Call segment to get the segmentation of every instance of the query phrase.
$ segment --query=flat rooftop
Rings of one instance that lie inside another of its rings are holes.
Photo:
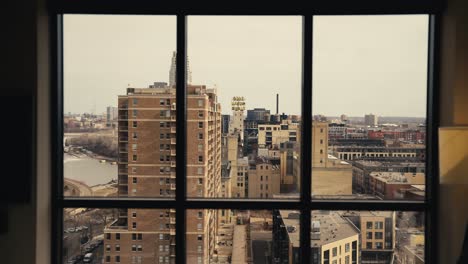
[[[231,263],[234,264],[242,264],[246,263],[246,259],[247,247],[246,249],[247,234],[246,225],[235,225],[234,228],[233,246],[232,249],[232,259]]]
[[[344,216],[359,216],[370,217],[374,216],[385,217],[393,217],[394,213],[393,211],[340,211],[339,213]]]
[[[403,184],[420,185],[425,184],[425,173],[410,173],[390,172],[371,172],[369,177],[373,177],[380,180],[380,181],[385,182],[388,184]]]
[[[359,231],[347,220],[340,216],[338,212],[326,211],[328,212],[320,211],[314,211],[312,214],[312,222],[320,222],[320,234],[319,239],[311,239],[311,247],[320,247],[324,245],[357,235],[359,235]],[[280,214],[283,220],[285,226],[294,226],[297,228],[293,232],[288,231],[289,238],[294,247],[299,247],[300,243],[300,236],[299,219],[295,218],[290,218],[288,217],[290,213],[298,213],[298,211],[286,210],[281,210]]]
[[[358,160],[353,163],[369,167],[419,167],[423,168],[425,167],[425,163],[421,162],[384,162],[380,161],[364,160]]]
[[[318,199],[318,200],[322,199],[333,200],[383,200],[379,197],[374,195],[366,194],[361,194],[339,195],[316,195],[312,194],[313,199]],[[273,198],[276,199],[299,199],[301,194],[297,193],[285,193],[283,194],[273,194]]]

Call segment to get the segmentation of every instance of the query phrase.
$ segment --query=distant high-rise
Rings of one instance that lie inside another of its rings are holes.
[[[113,123],[117,121],[118,113],[118,108],[116,107],[108,106],[106,109],[106,120],[107,126],[111,126]]]
[[[229,132],[229,126],[231,118],[231,116],[229,115],[222,115],[221,119],[222,119],[221,127],[222,133],[223,134],[228,134]]]
[[[174,51],[173,54],[171,61],[171,64],[169,74],[169,86],[172,87],[176,85],[176,51]],[[187,56],[186,67],[187,68],[186,75],[186,80],[187,84],[191,84],[192,82],[192,73],[190,69],[190,66],[188,57]]]
[[[364,118],[365,120],[365,125],[370,126],[377,126],[378,124],[378,117],[376,115],[372,114],[367,114],[367,116],[366,114]]]
[[[340,117],[340,120],[345,123],[348,121],[348,116],[344,114],[343,113]]]
[[[244,135],[243,130],[244,132],[244,120],[245,102],[245,98],[240,96],[237,96],[233,97],[231,102],[232,110],[232,117],[230,121],[229,130],[230,134],[231,133],[239,132],[240,140],[243,141]]]

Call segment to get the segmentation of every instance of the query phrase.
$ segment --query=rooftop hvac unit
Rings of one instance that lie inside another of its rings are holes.
[[[321,236],[321,233],[319,232],[311,232],[311,239],[314,240],[320,240]]]
[[[320,221],[312,221],[312,226],[311,231],[314,232],[320,232]]]

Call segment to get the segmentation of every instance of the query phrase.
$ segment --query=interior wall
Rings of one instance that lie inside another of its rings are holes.
[[[9,74],[2,74],[2,92],[3,100],[14,100],[22,96],[33,96],[35,88],[37,64],[36,57],[36,45],[35,12],[36,6],[33,1],[25,0],[11,1],[7,7],[8,12],[2,12],[2,37],[3,47],[0,51],[2,60],[2,67],[8,67],[5,72]],[[6,212],[6,218],[2,221],[6,221],[7,229],[5,233],[0,234],[0,254],[2,257],[1,263],[35,263],[35,232],[36,228],[35,221],[35,199],[33,198],[26,203],[1,205]],[[4,188],[14,188],[14,186],[4,186]]]
[[[441,127],[468,126],[468,15],[468,0],[449,0],[447,9],[442,18],[441,39],[440,119]],[[439,263],[456,263],[461,251],[461,247],[466,224],[468,220],[468,199],[466,195],[468,191],[468,171],[461,166],[457,166],[457,169],[441,173],[441,180],[439,198],[440,207],[439,218]],[[447,156],[456,150],[442,144],[448,140],[457,140],[461,145],[463,140],[467,140],[461,135],[441,131],[441,155]],[[468,162],[468,144],[458,155],[461,161]],[[441,168],[447,164],[440,164]]]
[[[37,122],[41,132],[37,135],[45,146],[49,145],[48,119],[47,104],[44,109],[44,100],[48,100],[49,75],[48,28],[48,18],[46,14],[46,0],[14,0],[5,4],[1,18],[2,26],[2,48],[0,52],[2,73],[2,100],[11,102],[28,98],[37,103],[37,94],[41,94],[43,111],[38,115],[41,123]],[[50,201],[48,163],[48,153],[42,147],[39,160],[39,165],[34,171],[30,188],[30,195],[26,202],[0,203],[1,216],[0,224],[6,226],[5,231],[0,233],[0,263],[17,264],[50,263]],[[2,161],[10,166],[2,172],[2,187],[11,189],[15,187],[9,183],[9,179],[21,177],[24,175],[14,175],[14,166],[29,166],[21,156],[13,157],[16,161],[12,163],[4,162],[13,159],[2,155]],[[3,145],[5,154],[10,147],[15,147],[15,140],[22,140],[15,137],[13,129],[10,137]],[[31,118],[22,117],[17,111],[18,118],[31,123]],[[15,114],[15,109],[10,112],[4,114]],[[41,186],[41,191],[37,191],[37,186]]]

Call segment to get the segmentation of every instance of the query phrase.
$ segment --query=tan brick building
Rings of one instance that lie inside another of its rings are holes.
[[[312,211],[311,236],[311,251],[312,259],[309,263],[332,264],[346,264],[359,263],[360,255],[360,246],[359,231],[351,223],[341,216],[335,211]],[[300,231],[299,212],[286,210],[274,210],[273,225],[273,231],[274,263],[286,264],[299,263],[300,259]]]
[[[298,128],[300,123],[294,123],[289,120],[283,120],[281,124],[258,124],[258,143],[259,147],[272,146],[276,146],[278,149],[280,144],[287,141],[296,142],[300,131]]]
[[[273,198],[273,194],[280,194],[280,173],[281,171],[279,166],[273,164],[267,159],[263,157],[257,157],[254,162],[250,167],[248,173],[248,188],[249,198]]]
[[[118,97],[119,113],[119,129],[118,196],[123,197],[175,197],[176,149],[176,122],[175,87],[170,87],[163,83],[156,83],[148,88],[127,88],[127,94]],[[192,197],[216,197],[221,191],[221,121],[220,106],[217,100],[216,91],[201,85],[187,85],[187,196]],[[119,218],[105,229],[105,242],[104,263],[175,263],[175,210],[126,209],[120,211]],[[194,210],[187,213],[187,263],[207,263],[214,250],[216,241],[217,213],[213,210]]]
[[[328,143],[328,122],[324,121],[313,121],[312,126],[312,195],[352,195],[352,165],[329,154]],[[293,160],[294,169],[293,174],[299,176],[300,174],[300,163],[303,162],[299,154],[295,156],[298,158]],[[298,147],[299,147],[302,143],[299,131],[301,129],[299,125],[297,136]],[[298,190],[300,187],[300,180],[298,180]]]
[[[396,238],[395,237],[396,233],[395,232],[396,219],[395,212],[391,211],[360,211],[358,212],[348,211],[342,213],[342,216],[347,218],[360,230],[361,236],[361,257],[362,255],[361,263],[390,263],[395,249]]]

